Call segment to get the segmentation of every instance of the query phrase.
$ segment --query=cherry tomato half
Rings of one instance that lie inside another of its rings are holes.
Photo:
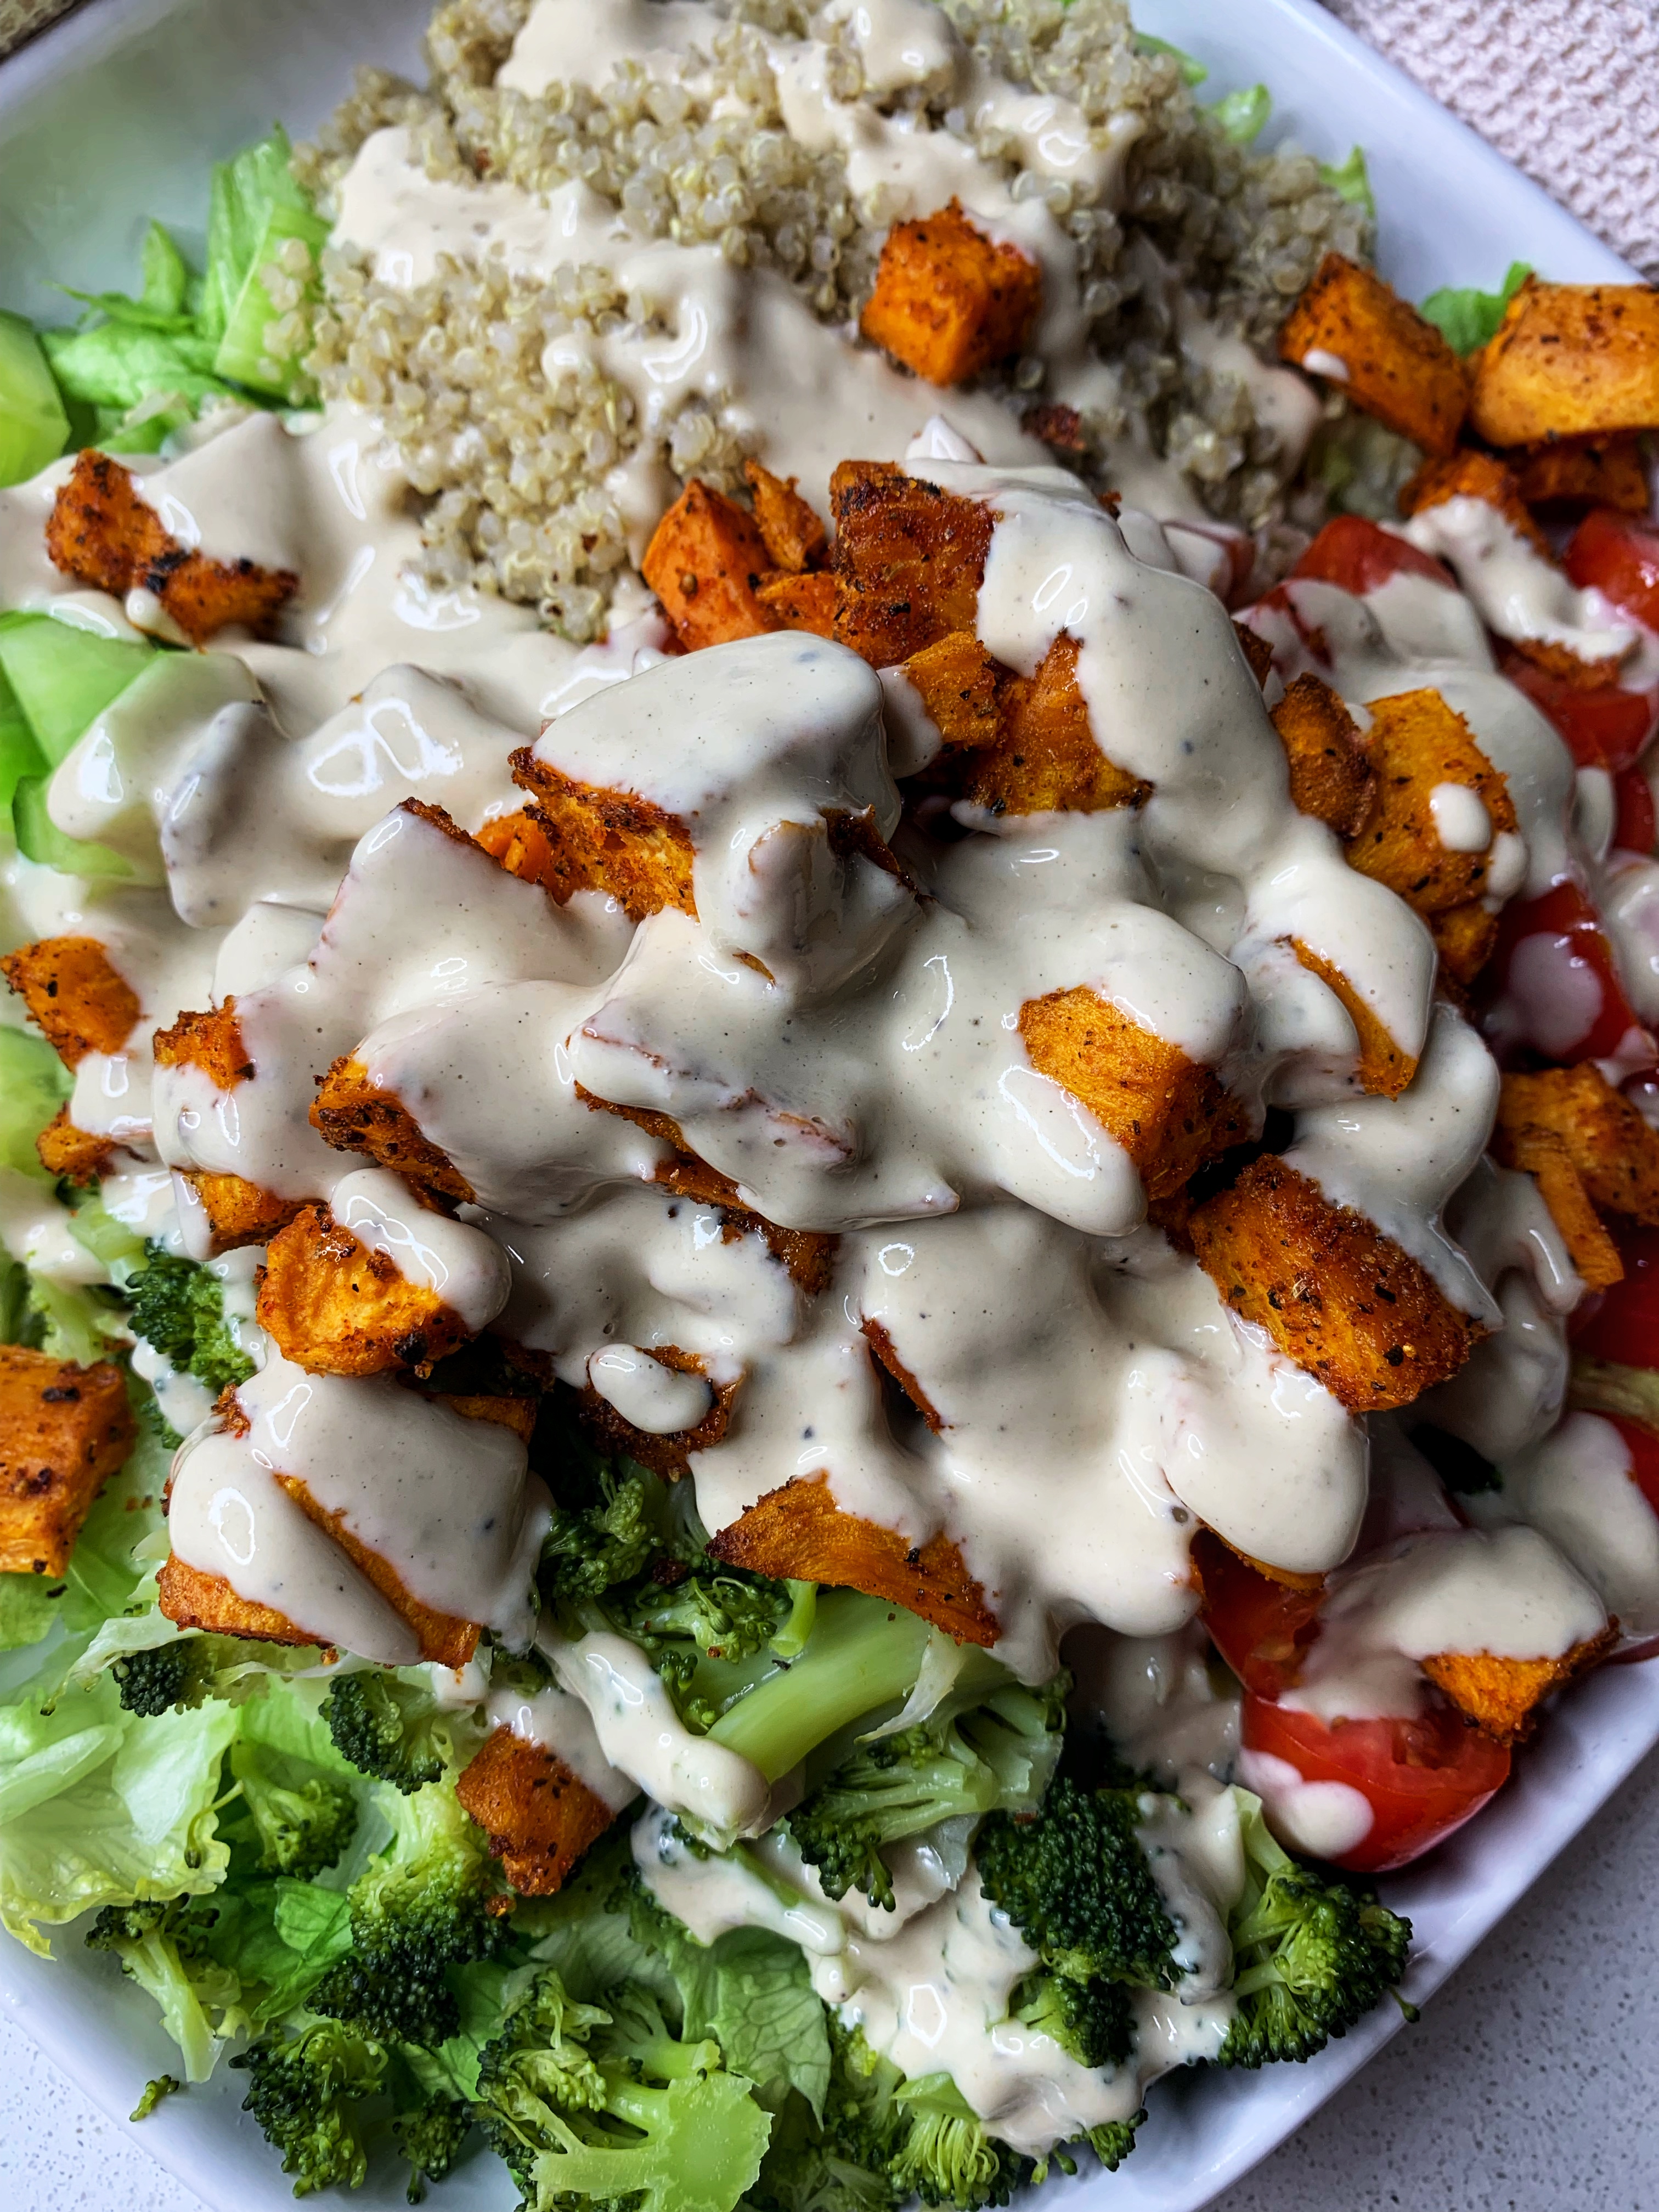
[[[1592,903],[1574,884],[1559,883],[1538,899],[1512,901],[1504,912],[1492,969],[1498,994],[1506,996],[1516,1021],[1501,1041],[1508,1046],[1530,1046],[1550,1059],[1568,1064],[1613,1057],[1632,1030],[1643,1029],[1626,995],[1612,951]]]
[[[1375,589],[1393,576],[1402,573],[1424,577],[1455,591],[1455,580],[1444,564],[1400,537],[1359,516],[1341,515],[1324,526],[1290,572],[1293,577],[1331,583],[1358,595]]]
[[[1613,842],[1616,848],[1651,856],[1656,842],[1656,807],[1651,787],[1644,771],[1632,766],[1614,778],[1617,812]]]
[[[1243,1747],[1285,1760],[1308,1783],[1340,1783],[1362,1793],[1372,1809],[1372,1826],[1361,1842],[1337,1856],[1335,1863],[1358,1872],[1380,1873],[1399,1867],[1420,1856],[1465,1823],[1488,1802],[1509,1775],[1511,1753],[1468,1726],[1448,1705],[1431,1703],[1419,1717],[1327,1722],[1247,1692],[1243,1703],[1241,1739]]]
[[[1650,629],[1659,630],[1659,529],[1607,509],[1595,509],[1579,524],[1565,550],[1563,562],[1571,582],[1581,589],[1596,587],[1609,600]]]
[[[1196,1534],[1190,1550],[1203,1589],[1202,1620],[1226,1663],[1249,1690],[1267,1698],[1277,1697],[1296,1678],[1304,1650],[1315,1635],[1322,1589],[1297,1589],[1264,1575],[1206,1528]]]
[[[1588,1299],[1575,1316],[1570,1332],[1576,1350],[1589,1358],[1635,1368],[1659,1369],[1659,1229],[1623,1228],[1615,1237],[1626,1271],[1624,1279],[1598,1297]]]
[[[1578,767],[1601,767],[1615,775],[1633,765],[1651,736],[1659,711],[1659,698],[1653,691],[1634,691],[1613,684],[1597,690],[1577,689],[1515,652],[1500,649],[1502,672],[1537,706],[1567,744]]]

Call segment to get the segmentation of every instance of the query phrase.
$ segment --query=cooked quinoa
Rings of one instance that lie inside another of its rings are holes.
[[[1073,240],[1094,347],[1115,372],[1118,403],[1085,419],[1083,468],[1094,471],[1105,442],[1133,428],[1189,477],[1211,512],[1254,530],[1268,555],[1285,532],[1285,472],[1272,434],[1257,424],[1247,386],[1182,356],[1148,245],[1220,327],[1265,347],[1327,249],[1365,255],[1369,218],[1325,182],[1309,155],[1240,149],[1196,100],[1174,55],[1139,48],[1123,0],[942,0],[963,40],[1008,81],[1067,98],[1096,125],[1141,117],[1118,210],[1022,164],[1017,145],[994,131],[969,134],[967,118],[925,86],[882,105],[915,107],[920,125],[970,137],[981,159],[1000,167],[1016,197],[1039,196]],[[644,239],[715,245],[732,263],[776,269],[828,325],[853,325],[870,291],[888,220],[854,202],[840,154],[808,151],[784,129],[763,38],[824,33],[797,0],[714,0],[711,9],[712,100],[624,64],[605,86],[553,85],[536,99],[495,83],[532,0],[449,0],[428,27],[427,89],[371,69],[295,166],[324,202],[367,137],[390,124],[409,129],[416,158],[434,179],[504,180],[538,194],[579,177]],[[631,396],[592,364],[550,383],[540,366],[549,340],[572,331],[603,337],[637,313],[609,270],[566,266],[548,283],[508,274],[501,261],[444,265],[430,282],[409,289],[378,283],[351,251],[329,251],[307,364],[325,396],[350,398],[380,415],[416,489],[431,501],[423,524],[430,581],[442,589],[470,584],[540,606],[544,619],[577,640],[598,635],[629,549],[605,475],[640,444]],[[662,459],[674,476],[739,490],[744,447],[714,404],[695,401],[665,426]],[[1018,411],[1042,399],[1045,365],[1025,359],[985,380]],[[839,28],[831,32],[830,88],[848,99],[864,91],[859,52]]]

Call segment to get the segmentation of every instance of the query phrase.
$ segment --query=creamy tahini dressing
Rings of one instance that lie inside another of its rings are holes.
[[[430,1609],[487,1626],[513,1649],[528,1646],[533,1624],[528,1587],[551,1511],[543,1485],[526,1474],[526,1446],[514,1432],[494,1422],[469,1419],[386,1377],[354,1378],[308,1373],[275,1353],[238,1395],[247,1432],[216,1429],[189,1439],[178,1455],[168,1515],[173,1548],[188,1564],[226,1577],[246,1595],[289,1613],[304,1627],[328,1626],[308,1601],[297,1614],[278,1593],[301,1589],[309,1560],[293,1556],[297,1522],[278,1476],[299,1482],[324,1514],[337,1516],[361,1545],[392,1565],[404,1589]]]
[[[988,394],[933,397],[869,350],[824,330],[781,278],[732,269],[712,249],[642,243],[580,185],[545,201],[426,179],[402,132],[364,148],[342,188],[340,234],[407,286],[438,256],[499,252],[528,276],[575,260],[606,268],[635,303],[591,364],[634,396],[642,441],[607,486],[640,547],[672,492],[661,458],[675,408],[693,398],[823,502],[835,462],[898,458],[994,514],[978,633],[1005,662],[1029,672],[1063,633],[1102,747],[1152,787],[1141,810],[989,819],[965,807],[953,845],[899,828],[896,776],[932,757],[939,735],[899,672],[799,633],[671,659],[637,584],[619,594],[611,638],[580,654],[503,602],[418,581],[417,506],[370,419],[348,407],[296,433],[267,415],[221,419],[173,459],[133,463],[144,494],[182,543],[295,570],[301,582],[269,641],[222,632],[207,653],[161,659],[84,736],[52,780],[58,826],[127,860],[131,877],[93,885],[13,859],[3,872],[12,939],[89,934],[126,978],[142,1012],[122,1047],[76,1071],[71,1114],[123,1146],[106,1203],[141,1233],[210,1254],[211,1232],[188,1176],[222,1172],[315,1200],[470,1326],[496,1325],[649,1434],[696,1426],[718,1389],[730,1401],[720,1442],[691,1456],[699,1512],[718,1529],[793,1476],[826,1481],[835,1501],[921,1544],[940,1533],[957,1545],[1001,1629],[998,1655],[1029,1680],[1051,1672],[1060,1638],[1125,1752],[1182,1796],[1148,1802],[1147,1842],[1179,1932],[1182,1986],[1137,2000],[1133,2067],[1094,2075],[1006,2016],[1030,1957],[966,1868],[968,1836],[954,1823],[894,1851],[897,1910],[831,1904],[775,1823],[792,1790],[683,1723],[639,1648],[616,1636],[537,1639],[557,1686],[501,1688],[488,1717],[552,1750],[610,1805],[641,1790],[708,1838],[754,1840],[701,1861],[675,1846],[654,1811],[635,1850],[659,1895],[693,1929],[774,1925],[813,1960],[815,1984],[911,2073],[945,2069],[1000,2135],[1040,2152],[1080,2126],[1138,2110],[1145,2083],[1169,2065],[1213,2052],[1226,2032],[1223,1929],[1241,1880],[1237,1771],[1265,1797],[1280,1832],[1318,1853],[1350,1847],[1370,1814],[1357,1793],[1237,1750],[1237,1706],[1204,1667],[1188,1545],[1201,1520],[1245,1553],[1334,1583],[1299,1697],[1315,1711],[1401,1713],[1421,1696],[1420,1659],[1447,1650],[1559,1658],[1614,1613],[1628,1635],[1659,1629],[1659,1527],[1616,1431],[1589,1415],[1565,1420],[1565,1318],[1583,1289],[1532,1181],[1485,1159],[1495,1071],[1459,1016],[1433,1002],[1427,929],[1291,804],[1283,751],[1217,598],[1231,569],[1188,488],[1136,448],[1114,457],[1126,503],[1115,522]],[[1268,1106],[1295,1125],[1282,1150],[1334,1200],[1364,1211],[1491,1332],[1463,1371],[1413,1409],[1498,1463],[1502,1487],[1456,1524],[1396,1424],[1367,1428],[1228,1311],[1206,1275],[1147,1224],[1134,1164],[1105,1127],[1030,1062],[1018,1030],[1025,1001],[1080,986],[1210,1069],[1256,1126]],[[240,1392],[246,1435],[204,1419],[204,1393],[141,1352],[172,1419],[192,1434],[177,1458],[170,1525],[179,1557],[283,1613],[318,1641],[387,1665],[416,1657],[409,1627],[278,1480],[303,1486],[405,1589],[522,1650],[548,1500],[500,1426],[473,1421],[386,1380],[313,1376],[275,1356],[251,1317],[256,1250],[220,1256],[228,1312],[261,1370]],[[1595,597],[1563,599],[1560,580],[1483,517],[1432,511],[1465,590],[1397,575],[1364,599],[1296,581],[1295,616],[1262,610],[1283,668],[1316,667],[1364,724],[1380,699],[1441,690],[1504,775],[1520,834],[1496,836],[1474,793],[1443,786],[1431,816],[1448,851],[1489,853],[1497,894],[1532,895],[1576,875],[1600,900],[1644,1018],[1659,1013],[1659,866],[1611,850],[1609,793],[1579,791],[1565,746],[1498,669],[1481,616],[1507,635],[1625,649]],[[791,125],[845,158],[856,191],[890,220],[957,197],[983,226],[1039,260],[1050,392],[1082,406],[1109,376],[1083,343],[1069,240],[1038,198],[1017,201],[963,139],[835,99],[814,42],[773,41]],[[691,844],[696,915],[665,909],[635,927],[612,901],[584,892],[563,906],[400,805],[441,804],[464,830],[522,803],[508,757],[532,744],[545,767],[652,800]],[[843,12],[872,86],[952,90],[1049,173],[1112,192],[1139,119],[1084,132],[1062,103],[993,81],[917,0],[852,0]],[[701,7],[544,1],[534,9],[502,82],[537,90],[550,76],[601,80],[617,58],[691,82],[708,19]],[[477,1201],[452,1221],[320,1138],[308,1118],[334,1058],[353,1056],[450,1159]],[[46,562],[43,525],[69,464],[0,495],[0,604],[45,608],[107,636],[161,634],[143,598],[73,589]],[[840,1234],[827,1293],[799,1289],[763,1235],[654,1181],[669,1149],[584,1099],[667,1115],[772,1222]],[[1299,379],[1265,367],[1169,290],[1178,343],[1247,378],[1287,453],[1311,430],[1318,404]],[[153,1070],[150,1038],[182,1012],[231,999],[252,1073],[222,1093],[199,1068]],[[65,1282],[99,1268],[35,1183],[0,1176],[0,1231],[10,1249]],[[1342,973],[1405,1054],[1422,1056],[1399,1100],[1365,1097],[1355,1025],[1293,949]],[[881,1330],[938,1426],[907,1411],[871,1357]],[[587,373],[586,342],[555,340],[544,373]],[[1564,1037],[1582,1011],[1552,973]]]

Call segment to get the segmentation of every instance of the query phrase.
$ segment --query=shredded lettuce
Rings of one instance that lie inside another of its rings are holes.
[[[107,637],[46,614],[13,612],[0,617],[0,792],[9,795],[12,827],[18,848],[26,858],[84,879],[130,878],[135,872],[131,861],[104,845],[70,838],[52,819],[46,800],[52,774],[102,713],[157,659],[150,646]]]
[[[199,324],[203,339],[215,341],[214,372],[269,399],[292,404],[309,395],[310,386],[300,363],[302,344],[274,359],[268,338],[286,312],[271,295],[272,272],[293,281],[303,302],[316,300],[320,256],[330,229],[290,171],[291,147],[281,127],[215,171]]]
[[[1144,55],[1163,55],[1171,57],[1178,62],[1183,81],[1189,86],[1195,87],[1206,80],[1209,74],[1207,66],[1170,42],[1147,33],[1137,32],[1134,35],[1135,52]]]
[[[36,1954],[50,1954],[44,1930],[98,1907],[209,1893],[220,1883],[228,1863],[228,1849],[216,1836],[221,1759],[237,1727],[233,1709],[210,1702],[198,1709],[140,1720],[122,1711],[113,1681],[102,1680],[90,1691],[65,1688],[45,1711],[28,1702],[0,1708],[0,1924]]]
[[[55,1115],[70,1094],[72,1080],[52,1047],[35,1032],[0,1028],[0,1164],[15,1172],[46,1181],[46,1176],[35,1149],[35,1139]]]
[[[1528,264],[1512,261],[1499,289],[1493,294],[1474,288],[1441,288],[1422,301],[1419,312],[1440,330],[1455,351],[1463,356],[1480,349],[1496,334],[1510,301],[1533,272]]]
[[[1318,173],[1322,182],[1350,204],[1361,207],[1368,216],[1375,221],[1376,210],[1364,149],[1356,144],[1341,164],[1320,164]]]
[[[70,436],[70,422],[46,356],[31,325],[22,318],[0,311],[0,486],[24,482],[36,474],[63,452]]]
[[[1273,102],[1267,86],[1258,83],[1231,91],[1208,110],[1231,143],[1243,147],[1253,143],[1268,120]]]

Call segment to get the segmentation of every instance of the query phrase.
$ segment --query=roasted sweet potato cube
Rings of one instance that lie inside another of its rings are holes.
[[[1533,1176],[1575,1268],[1590,1291],[1603,1291],[1623,1279],[1625,1269],[1616,1245],[1602,1223],[1563,1136],[1553,1129],[1533,1125],[1495,1131],[1491,1150],[1502,1164]]]
[[[1342,839],[1352,838],[1366,826],[1374,802],[1371,769],[1360,732],[1340,696],[1316,676],[1307,672],[1297,678],[1270,715],[1288,757],[1291,802],[1301,811],[1325,822]]]
[[[407,1369],[423,1374],[471,1334],[463,1319],[429,1287],[406,1280],[388,1253],[371,1249],[335,1220],[325,1204],[308,1205],[270,1241],[257,1296],[257,1317],[287,1358],[313,1372],[358,1376]]]
[[[1447,995],[1458,1003],[1459,993],[1466,995],[1495,950],[1499,932],[1499,915],[1489,910],[1484,901],[1475,900],[1427,917],[1439,958],[1439,981]]]
[[[1078,641],[1063,633],[1053,644],[1032,678],[1006,674],[999,691],[1000,733],[995,746],[965,763],[961,796],[996,812],[1018,815],[1058,811],[1092,812],[1143,804],[1152,787],[1112,763],[1096,739],[1076,672],[1080,649]]]
[[[1042,307],[1042,278],[1039,264],[1015,246],[994,242],[974,225],[955,199],[927,218],[898,223],[890,231],[880,256],[875,288],[860,320],[862,333],[924,380],[940,387],[960,382],[1022,349]]]
[[[1455,1373],[1486,1331],[1449,1301],[1421,1265],[1359,1212],[1330,1203],[1317,1185],[1273,1154],[1253,1162],[1232,1186],[1194,1209],[1188,1227],[1195,1255],[1224,1298],[1243,1317],[1264,1328],[1282,1352],[1319,1380],[1341,1403],[1354,1412],[1381,1411],[1408,1403],[1425,1389]]]
[[[554,847],[574,855],[574,864],[594,886],[616,898],[635,921],[671,906],[696,916],[692,881],[694,848],[685,823],[650,801],[629,792],[602,788],[578,781],[537,757],[532,747],[514,751],[511,763],[514,781],[535,796],[535,811]]]
[[[183,1171],[185,1180],[193,1188],[207,1217],[216,1249],[222,1250],[265,1243],[297,1215],[306,1200],[283,1198],[237,1175],[193,1170]]]
[[[753,498],[755,520],[769,556],[770,567],[795,574],[819,566],[828,548],[828,529],[813,507],[796,490],[798,478],[780,479],[751,458],[744,463],[744,475]]]
[[[365,1063],[343,1054],[331,1062],[310,1111],[309,1120],[329,1144],[344,1151],[363,1153],[425,1189],[460,1203],[472,1203],[474,1192],[443,1152],[423,1138],[414,1118],[394,1094],[374,1085]]]
[[[78,1129],[70,1120],[68,1106],[64,1106],[35,1139],[35,1150],[47,1172],[80,1187],[104,1175],[117,1148],[113,1139]]]
[[[946,1425],[927,1396],[917,1377],[901,1358],[889,1331],[880,1321],[866,1316],[860,1321],[860,1329],[876,1359],[902,1390],[930,1430],[938,1434]]]
[[[516,1736],[505,1727],[497,1729],[457,1778],[456,1795],[462,1808],[487,1834],[489,1848],[515,1891],[532,1897],[556,1893],[585,1853],[611,1826],[616,1816],[606,1804],[548,1749]]]
[[[20,1346],[0,1345],[0,1572],[62,1575],[82,1523],[100,1487],[127,1458],[137,1436],[122,1370],[107,1361],[84,1367]]]
[[[1608,1083],[1593,1062],[1575,1067],[1504,1075],[1492,1150],[1500,1163],[1533,1174],[1581,1275],[1595,1290],[1620,1280],[1624,1271],[1616,1249],[1597,1216],[1603,1213],[1659,1226],[1659,1135],[1632,1103]]]
[[[71,1070],[90,1054],[115,1054],[121,1050],[143,1011],[137,996],[111,961],[104,946],[91,937],[67,936],[34,942],[0,958],[0,969],[11,989],[22,998],[29,1015]]]
[[[1273,665],[1273,647],[1267,640],[1245,624],[1235,620],[1232,626],[1240,647],[1259,686],[1265,689]]]
[[[1468,406],[1468,389],[1465,369],[1443,334],[1370,270],[1333,252],[1328,252],[1280,331],[1281,357],[1337,384],[1359,408],[1436,455],[1451,453]]]
[[[228,1091],[255,1073],[254,1065],[242,1041],[234,998],[228,998],[221,1007],[204,1012],[183,1012],[171,1028],[155,1032],[152,1052],[157,1066],[191,1065],[204,1071],[221,1091]]]
[[[836,1505],[826,1479],[796,1480],[767,1494],[709,1543],[709,1556],[726,1565],[781,1579],[797,1578],[853,1588],[914,1612],[961,1642],[991,1647],[1001,1632],[981,1587],[969,1573],[957,1546],[941,1534],[916,1547],[898,1533],[843,1511]]]
[[[834,635],[878,667],[895,665],[952,632],[972,631],[995,517],[989,506],[950,494],[889,464],[850,461],[840,464],[831,477],[831,505],[837,528],[832,562],[839,585]]]
[[[1505,778],[1480,750],[1463,718],[1436,690],[1425,689],[1371,702],[1367,747],[1375,778],[1376,804],[1365,828],[1346,848],[1350,865],[1387,885],[1420,914],[1429,917],[1485,896],[1497,836],[1516,830],[1516,817]],[[1454,850],[1441,842],[1433,801],[1436,792],[1446,785],[1463,786],[1478,798],[1491,825],[1493,839],[1480,851]]]
[[[477,832],[475,842],[508,872],[523,879],[538,883],[562,906],[578,890],[595,888],[582,855],[572,850],[550,830],[550,824],[529,808],[486,822]]]
[[[803,1291],[814,1297],[830,1287],[840,1239],[832,1232],[788,1229],[770,1222],[741,1204],[736,1183],[694,1154],[686,1144],[683,1132],[673,1118],[652,1109],[617,1105],[575,1085],[576,1094],[591,1110],[608,1112],[630,1121],[674,1150],[675,1157],[658,1168],[653,1179],[678,1195],[720,1209],[724,1238],[730,1240],[753,1231],[763,1235],[773,1256]]]
[[[969,629],[953,632],[909,657],[903,665],[903,675],[916,691],[947,749],[986,747],[994,744],[1000,733],[1000,681],[1006,673]]]
[[[757,587],[757,598],[776,628],[806,632],[827,639],[833,639],[839,588],[836,577],[820,569],[803,574],[782,572],[764,577]]]
[[[1472,427],[1484,441],[1501,447],[1538,445],[1547,440],[1659,428],[1659,295],[1648,286],[1550,284],[1529,277],[1510,301],[1498,330],[1475,362],[1470,414]]]
[[[70,478],[58,495],[46,532],[48,553],[57,567],[79,581],[122,598],[135,587],[150,591],[195,645],[228,624],[240,624],[264,635],[300,580],[290,571],[263,569],[247,559],[225,564],[191,550],[168,532],[159,513],[139,496],[129,471],[101,453],[88,448],[78,455]]]
[[[1431,1656],[1422,1662],[1425,1672],[1475,1728],[1500,1744],[1511,1747],[1532,1734],[1543,1698],[1598,1662],[1618,1640],[1618,1630],[1611,1625],[1595,1638],[1584,1640],[1559,1658],[1517,1659],[1484,1652],[1474,1654],[1449,1653]]]
[[[726,1436],[740,1381],[711,1383],[712,1401],[703,1419],[691,1430],[657,1434],[642,1431],[629,1421],[590,1384],[584,1384],[580,1396],[580,1413],[584,1426],[605,1450],[629,1456],[669,1481],[689,1474],[690,1455],[714,1448]],[[672,1345],[651,1346],[652,1357],[675,1372],[702,1374],[705,1364],[701,1357]]]
[[[441,1392],[433,1395],[462,1418],[489,1422],[508,1428],[527,1446],[533,1434],[538,1417],[540,1401],[538,1397],[470,1393]]]
[[[1182,1050],[1121,1013],[1090,988],[1079,986],[1024,1002],[1018,1012],[1019,1031],[1031,1065],[1079,1099],[1130,1155],[1152,1200],[1161,1199],[1185,1184],[1205,1159],[1248,1138],[1250,1133],[1243,1110],[1230,1097],[1212,1070],[1192,1062]]]
[[[1626,1097],[1607,1082],[1594,1062],[1585,1062],[1573,1067],[1504,1076],[1498,1123],[1501,1132],[1523,1126],[1547,1127],[1560,1136],[1592,1201],[1599,1209],[1650,1226],[1659,1226],[1659,1134]]]
[[[1362,1088],[1369,1094],[1396,1098],[1408,1086],[1415,1073],[1419,1061],[1395,1042],[1376,1015],[1343,973],[1300,939],[1292,939],[1291,948],[1300,965],[1319,977],[1334,993],[1354,1024],[1360,1044],[1359,1076]]]
[[[225,1577],[193,1567],[173,1553],[163,1564],[158,1577],[158,1606],[161,1613],[179,1627],[300,1647],[311,1646],[315,1640],[276,1609],[242,1598]]]
[[[1510,457],[1520,495],[1528,507],[1554,513],[1600,507],[1642,518],[1649,513],[1650,489],[1640,441],[1634,434],[1589,441],[1561,441]]]
[[[1396,501],[1401,515],[1408,517],[1460,498],[1475,499],[1496,509],[1525,542],[1545,559],[1553,563],[1553,552],[1522,499],[1517,478],[1506,464],[1490,454],[1465,447],[1446,458],[1431,458],[1401,489]]]
[[[775,567],[753,516],[726,496],[695,478],[659,524],[641,563],[641,569],[681,643],[689,652],[769,631],[777,625],[756,594],[761,577]]]
[[[315,1525],[329,1535],[387,1603],[404,1620],[418,1639],[420,1660],[454,1668],[465,1666],[477,1650],[481,1626],[427,1607],[409,1590],[390,1562],[365,1545],[348,1526],[343,1515],[323,1507],[301,1479],[278,1472],[276,1479]]]

